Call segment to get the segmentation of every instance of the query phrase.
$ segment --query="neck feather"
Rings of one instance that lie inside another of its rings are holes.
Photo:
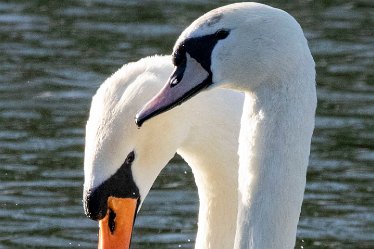
[[[239,169],[239,190],[240,190],[237,233],[235,248],[294,248],[296,233],[305,186],[311,138],[314,127],[314,121],[316,98],[314,80],[304,81],[291,81],[268,85],[246,94],[240,132],[239,145],[240,164]]]
[[[199,110],[206,115],[202,118],[199,114],[196,118],[200,125],[191,127],[188,138],[178,150],[178,152],[192,168],[198,190],[200,202],[198,222],[198,229],[195,246],[196,249],[213,249],[217,248],[228,249],[232,249],[235,238],[237,214],[238,196],[238,157],[237,153],[240,122],[240,118],[242,113],[243,95],[217,89],[200,95],[203,101],[210,99],[210,104],[199,103],[194,110]],[[212,106],[218,108],[207,110],[201,108],[212,108]],[[204,95],[209,93],[209,99]],[[188,115],[192,118],[191,111]],[[226,99],[228,103],[221,101]]]
[[[187,149],[182,149],[178,151],[191,167],[193,172],[198,190],[199,198],[198,230],[196,240],[195,249],[212,249],[216,248],[231,249],[234,243],[236,228],[238,198],[237,191],[237,157],[235,161],[225,162],[220,161],[217,155],[207,158],[210,151],[206,148],[200,148],[204,155],[199,156],[199,153],[191,152]],[[227,166],[227,171],[221,169]]]

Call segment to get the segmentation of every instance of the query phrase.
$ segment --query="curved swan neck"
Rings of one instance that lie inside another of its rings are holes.
[[[211,151],[201,148],[203,153],[190,152],[189,148],[177,150],[191,167],[193,172],[198,190],[199,200],[198,230],[196,238],[195,249],[213,249],[217,248],[228,249],[232,249],[235,239],[235,235],[237,212],[237,161],[228,162],[229,160],[221,161],[216,157],[205,157],[201,155],[204,153],[210,153]],[[214,168],[221,168],[226,166],[227,172],[220,170],[214,170]]]
[[[240,165],[239,170],[239,187],[241,195],[239,199],[238,221],[237,234],[242,235],[237,237],[234,248],[255,248],[259,249],[266,248],[294,248],[296,233],[303,197],[305,185],[311,138],[314,126],[314,119],[316,103],[316,98],[313,71],[303,79],[299,77],[277,84],[277,91],[272,91],[268,85],[246,94],[242,119],[239,144]]]
[[[195,249],[213,249],[217,248],[228,249],[232,248],[235,238],[238,197],[237,192],[237,177],[233,178],[230,177],[227,182],[224,179],[222,175],[208,174],[203,171],[196,172],[196,170],[194,170],[195,179],[198,189],[200,201],[198,225],[198,233],[197,233]]]
[[[197,105],[191,108],[205,114],[204,118],[197,114],[199,126],[192,126],[193,132],[189,132],[189,139],[184,142],[177,152],[184,158],[191,167],[194,175],[199,194],[200,202],[198,222],[198,229],[195,246],[196,249],[213,249],[217,248],[228,249],[232,249],[234,243],[236,226],[238,198],[237,188],[238,186],[238,158],[237,154],[231,152],[237,150],[240,125],[240,119],[242,111],[243,95],[233,92],[220,89],[214,89],[214,96],[212,91],[204,93],[196,97],[201,100]],[[211,102],[211,106],[205,103],[209,98]],[[220,107],[219,112],[210,108]],[[227,104],[222,105],[222,101],[227,101]],[[186,113],[186,115],[193,116],[193,113]]]
[[[235,239],[236,224],[238,203],[238,195],[237,191],[238,183],[237,177],[238,165],[238,159],[234,153],[228,153],[228,155],[223,161],[221,157],[217,157],[215,149],[221,147],[223,143],[219,143],[215,146],[211,146],[207,140],[205,144],[202,139],[199,143],[191,143],[197,145],[192,148],[188,145],[183,146],[177,151],[192,168],[198,190],[199,198],[198,230],[196,236],[195,249],[213,249],[217,248],[228,249],[232,249]],[[237,134],[229,136],[223,136],[229,140],[233,137],[232,141],[227,141],[229,144],[233,142],[237,148]],[[221,152],[225,150],[217,149]],[[231,145],[226,146],[229,149]]]

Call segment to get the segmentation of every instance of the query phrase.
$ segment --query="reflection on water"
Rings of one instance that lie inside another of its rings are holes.
[[[225,3],[214,4],[203,1],[143,1],[97,0],[87,1],[21,1],[0,2],[0,125],[0,248],[96,248],[97,224],[84,216],[81,202],[84,129],[91,97],[100,83],[124,63],[157,53],[169,53],[176,38],[186,25],[206,11]],[[317,64],[319,103],[305,198],[298,233],[297,248],[373,248],[373,222],[374,108],[374,41],[372,28],[374,23],[374,4],[370,1],[267,1],[265,2],[287,10],[299,20],[304,28]],[[139,214],[135,230],[134,248],[192,248],[195,236],[198,200],[191,171],[184,163],[177,161],[165,169]]]

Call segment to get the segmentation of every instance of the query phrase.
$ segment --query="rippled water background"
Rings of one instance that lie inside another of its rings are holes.
[[[0,5],[0,248],[95,248],[97,243],[97,223],[84,217],[81,200],[83,169],[84,128],[91,97],[101,82],[123,64],[148,55],[170,53],[173,43],[184,27],[201,14],[228,1],[207,2],[202,0],[174,1],[129,1],[111,0],[61,1],[29,0],[7,1],[1,0]],[[317,64],[319,104],[306,192],[298,232],[297,248],[374,248],[374,60],[374,3],[370,1],[263,1],[289,11],[303,26]],[[138,216],[133,248],[193,248],[197,224],[198,199],[192,173],[182,161],[174,160],[162,173]]]

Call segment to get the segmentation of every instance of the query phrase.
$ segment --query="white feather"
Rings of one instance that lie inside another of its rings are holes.
[[[237,154],[240,120],[244,95],[227,90],[217,89],[189,101],[184,105],[164,114],[158,116],[138,129],[134,121],[135,114],[140,108],[152,95],[156,94],[168,78],[173,69],[170,56],[154,56],[124,66],[102,84],[93,99],[89,118],[86,129],[85,169],[85,182],[84,187],[86,191],[95,188],[117,171],[124,161],[128,153],[134,150],[136,155],[132,167],[133,177],[139,189],[142,202],[147,195],[153,183],[161,170],[177,151],[191,167],[194,174],[200,200],[198,228],[195,248],[206,249],[224,248],[231,249],[234,243],[237,211],[237,186],[238,158]]]
[[[293,248],[295,244],[296,233],[303,197],[312,134],[314,127],[314,119],[316,106],[315,65],[302,30],[296,20],[284,11],[261,4],[253,3],[238,3],[219,8],[207,13],[192,23],[181,35],[176,42],[175,49],[181,48],[186,40],[214,34],[219,30],[228,30],[229,34],[226,38],[218,40],[211,54],[212,88],[219,86],[236,90],[245,93],[245,100],[241,122],[239,145],[239,190],[240,194],[237,229],[235,248],[242,249],[254,248],[258,249]],[[183,96],[202,82],[193,82],[194,77],[184,74],[182,83],[179,83],[179,95]],[[158,100],[176,90],[165,87],[162,93],[152,99]],[[142,113],[147,113],[148,103],[137,116],[142,117]],[[157,110],[157,106],[152,105],[153,110]],[[192,71],[201,69],[195,67]]]

